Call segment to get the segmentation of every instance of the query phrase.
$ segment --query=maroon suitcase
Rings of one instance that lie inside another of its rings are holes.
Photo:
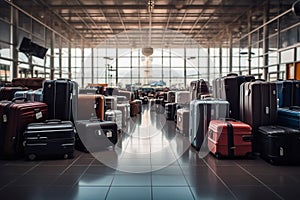
[[[35,90],[39,89],[43,87],[43,82],[46,80],[43,78],[13,78],[12,83],[15,86],[21,86],[26,87],[30,89]]]
[[[47,104],[40,102],[32,102],[28,101],[24,98],[16,98],[11,101],[0,101],[0,117],[1,115],[0,124],[0,154],[2,157],[9,158],[16,157],[22,154],[23,150],[23,132],[25,131],[26,127],[29,123],[41,122],[47,119],[48,115],[48,109]]]
[[[252,129],[250,125],[244,123],[239,121],[229,120],[224,121],[222,120],[212,120],[209,125],[208,134],[208,146],[211,152],[218,158],[223,157],[227,157],[231,158],[241,156],[247,156],[251,155],[252,151]]]
[[[11,101],[14,97],[14,93],[17,91],[24,91],[29,89],[25,87],[1,87],[0,90],[0,100],[6,100]]]

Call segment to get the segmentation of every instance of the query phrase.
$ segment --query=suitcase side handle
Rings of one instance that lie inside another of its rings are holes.
[[[63,122],[59,119],[49,119],[51,120],[46,120],[45,123],[52,123],[57,122],[55,123],[59,123]]]
[[[29,100],[25,97],[16,97],[12,99],[12,102],[21,101],[27,102]]]
[[[250,82],[262,81],[265,82],[265,80],[263,79],[252,79]]]
[[[243,135],[242,138],[243,141],[248,142],[252,142],[253,138],[253,136],[251,135]]]

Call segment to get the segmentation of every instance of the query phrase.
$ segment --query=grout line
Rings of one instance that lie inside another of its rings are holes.
[[[209,167],[209,165],[204,158],[203,160],[202,158],[203,161],[207,166],[215,175],[221,182],[228,190],[236,200],[238,200],[237,196],[234,194],[234,193],[229,187],[222,179],[211,167],[210,165]]]
[[[66,172],[73,164],[81,158],[83,154],[82,154],[77,158],[64,169],[59,175],[59,176]]]
[[[245,172],[261,184],[269,190],[279,198],[279,199],[284,200],[284,198],[278,194],[278,193],[273,190],[262,181],[251,173],[246,169],[239,164],[235,162],[236,165]]]

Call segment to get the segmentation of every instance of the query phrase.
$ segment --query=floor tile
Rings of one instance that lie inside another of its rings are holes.
[[[269,199],[276,200],[281,198],[279,197],[268,189],[262,186],[246,186],[248,187],[240,186],[232,186],[231,189],[237,197],[239,199]]]
[[[97,174],[99,175],[93,174],[84,174],[78,181],[76,185],[80,186],[110,186],[114,177],[113,175]]]
[[[73,200],[102,200],[106,199],[106,196],[109,189],[109,187],[74,187],[76,188],[72,188],[71,191],[72,192],[69,196],[70,198],[71,196]]]
[[[152,185],[155,186],[188,186],[187,182],[186,181],[184,176],[176,175],[157,175],[153,174],[152,177]]]
[[[118,199],[127,200],[150,200],[151,198],[151,187],[111,187],[107,196],[107,200],[114,200]]]
[[[70,186],[70,187],[76,184],[78,181],[81,175],[79,174],[71,174],[67,175],[61,175],[50,185],[57,186]]]
[[[193,200],[194,198],[192,193],[189,187],[153,187],[153,200],[169,199],[176,200]]]
[[[223,200],[234,200],[236,199],[234,195],[232,195],[228,189],[222,184],[217,184],[213,185],[204,185],[200,187],[200,186],[195,187],[191,187],[191,189],[195,198],[195,199],[200,200],[204,199]]]
[[[10,187],[7,187],[4,189],[0,191],[0,199],[19,200],[19,199],[26,200],[39,200],[43,199],[44,195],[45,188],[39,186],[31,187],[25,186],[23,187],[14,186]]]
[[[112,183],[112,187],[117,186],[151,186],[151,174],[121,174],[115,176]]]
[[[12,183],[8,186],[48,186],[52,184],[59,176],[60,175],[50,174],[52,175],[45,174],[41,175],[37,175],[33,174],[35,175],[27,175],[21,176],[18,178]]]

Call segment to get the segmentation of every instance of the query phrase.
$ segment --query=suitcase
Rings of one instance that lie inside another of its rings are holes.
[[[201,80],[193,81],[190,83],[189,91],[190,93],[190,101],[198,99],[200,99],[201,94],[202,95],[209,94],[208,82],[207,84],[203,79],[199,79]]]
[[[137,106],[138,110],[138,112],[137,110],[138,114],[141,114],[142,112],[142,101],[137,99],[133,101]]]
[[[154,104],[155,108],[155,112],[159,114],[164,114],[165,111],[164,106],[164,100],[162,99],[155,99],[155,106]]]
[[[253,139],[252,143],[253,147],[253,152],[259,153],[259,147],[257,144],[257,134],[259,126],[268,125],[273,125],[277,123],[277,98],[276,85],[273,81],[272,83],[258,80],[253,82],[246,82],[241,84],[240,91],[240,120],[248,124],[252,127]]]
[[[101,120],[104,120],[104,115],[105,111],[104,106],[104,96],[100,94],[79,94],[78,97],[78,120],[87,120],[91,118],[95,118],[95,117]]]
[[[278,101],[279,107],[300,106],[300,81],[296,80],[285,80],[283,81],[278,81],[274,82],[276,83],[277,94],[279,102]]]
[[[122,113],[122,126],[123,128],[127,126],[127,121],[129,120],[130,116],[130,104],[128,103],[124,103],[122,104],[117,104],[117,110],[120,110]]]
[[[125,96],[126,98],[127,103],[129,101],[133,101],[134,99],[134,93],[129,91],[122,90],[118,90],[118,91],[117,95],[121,96]]]
[[[26,91],[29,89],[25,87],[1,87],[0,90],[0,101],[2,100],[6,100],[11,101],[14,97],[15,92],[20,91]]]
[[[118,88],[110,87],[106,87],[105,90],[105,95],[107,96],[111,96],[119,94],[118,93]]]
[[[136,103],[138,102],[132,101],[128,104],[130,104],[130,116],[133,117],[138,115],[139,111],[139,105]]]
[[[178,105],[182,105],[186,106],[189,105],[190,101],[190,92],[188,91],[179,91],[175,93],[175,101]]]
[[[239,112],[240,106],[239,107],[240,99],[240,85],[245,82],[246,82],[245,76],[239,76],[236,74],[228,74],[227,76],[220,79],[220,88],[221,86],[220,90],[219,88],[220,94],[219,98],[225,100],[229,101],[229,117],[235,119],[239,120],[240,110]],[[252,78],[253,79],[255,78],[252,76],[248,76]]]
[[[283,126],[292,127],[290,128],[300,129],[300,107],[296,106],[289,106],[291,107],[282,108],[278,108],[278,124]]]
[[[27,98],[16,98],[11,101],[0,101],[0,117],[1,115],[0,123],[0,154],[4,157],[11,158],[20,156],[23,152],[23,133],[29,123],[41,122],[47,119],[48,112],[48,108],[46,104],[41,102],[30,102],[25,99]]]
[[[51,120],[41,123],[29,123],[23,135],[24,139],[24,150],[25,154],[28,159],[33,160],[37,158],[46,158],[59,157],[67,159],[73,157],[75,142],[75,131],[73,123],[70,121]]]
[[[111,121],[116,122],[118,130],[122,130],[123,121],[122,112],[119,110],[107,110],[105,113],[105,120],[107,121]]]
[[[165,115],[167,120],[174,120],[175,114],[176,110],[177,112],[176,107],[177,103],[169,103],[165,104]]]
[[[43,100],[42,89],[38,89],[40,90],[35,90],[19,91],[15,92],[14,97],[14,98],[19,97],[24,97],[28,99],[26,100],[33,101],[43,102]]]
[[[227,118],[229,113],[229,102],[224,100],[217,100],[210,99],[206,100],[194,100],[190,103],[189,130],[189,140],[191,144],[196,150],[200,150],[201,147],[205,149],[207,149],[207,134],[209,123],[211,120],[223,118]]]
[[[167,94],[167,102],[172,103],[176,102],[175,101],[175,96],[176,92],[174,91],[168,91]]]
[[[177,121],[176,128],[178,129],[179,133],[184,134],[182,135],[187,136],[189,131],[189,109],[185,108],[182,108],[177,110]]]
[[[118,135],[117,124],[114,122],[110,121],[88,120],[78,120],[76,123],[76,127],[78,135],[77,135],[76,139],[75,148],[78,150],[86,152],[93,152],[102,151],[102,150],[115,145],[117,143],[118,139]]]
[[[212,83],[212,94],[215,99],[220,99],[221,97],[221,84],[220,86],[221,82],[221,78],[217,78],[213,80]]]
[[[105,111],[108,110],[116,110],[117,108],[117,97],[115,96],[105,96]]]
[[[213,153],[217,158],[226,157],[232,158],[236,157],[245,156],[247,157],[251,155],[252,151],[252,130],[251,126],[242,122],[231,119],[227,119],[225,120],[211,120],[209,124],[208,133],[208,147],[211,153]]]
[[[43,102],[47,104],[48,105],[49,115],[49,119],[59,119],[63,121],[73,121],[73,122],[77,119],[78,89],[78,85],[76,82],[65,79],[59,79],[55,80],[47,80],[44,82],[43,89]]]
[[[33,90],[37,90],[43,87],[43,82],[46,80],[43,78],[13,78],[12,80],[12,84],[15,86],[27,87],[29,89]]]
[[[272,164],[300,164],[300,130],[290,128],[281,126],[260,126],[258,129],[259,139],[259,143],[261,147],[261,157]]]
[[[79,94],[99,94],[102,92],[100,91],[96,88],[80,88],[79,90]]]

